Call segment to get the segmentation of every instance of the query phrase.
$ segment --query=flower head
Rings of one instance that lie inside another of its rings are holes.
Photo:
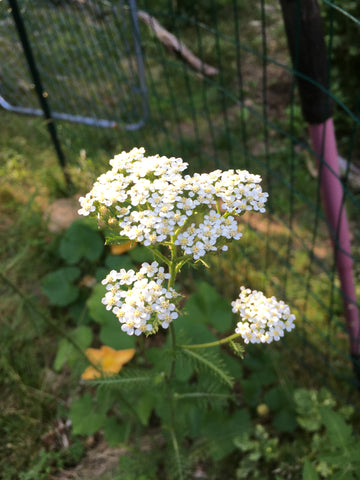
[[[170,274],[165,272],[163,267],[159,267],[157,262],[148,263],[144,262],[137,274],[132,270],[127,271],[122,269],[115,274],[113,270],[101,283],[106,284],[107,292],[103,298],[102,303],[115,314],[121,324],[121,330],[130,335],[137,335],[154,333],[160,324],[163,328],[168,328],[169,324],[179,315],[175,312],[176,306],[170,301],[177,297],[178,293],[172,288],[165,288],[162,283],[170,278]]]
[[[239,298],[232,303],[232,311],[239,314],[243,321],[237,323],[237,327],[235,332],[240,334],[245,343],[271,343],[273,340],[277,341],[284,335],[284,331],[290,331],[295,327],[294,323],[295,315],[291,314],[290,309],[283,301],[277,301],[276,297],[266,298],[262,292],[241,287]]]
[[[134,148],[133,150],[116,155],[110,162],[112,169],[99,177],[90,192],[80,199],[81,208],[78,214],[85,215],[97,215],[102,219],[104,209],[111,214],[108,224],[120,236],[148,246],[169,242],[171,238],[183,254],[188,255],[197,261],[209,252],[225,250],[224,244],[241,237],[235,216],[249,210],[264,212],[268,194],[263,192],[260,186],[261,177],[242,170],[215,171],[208,173],[189,175],[182,175],[188,164],[179,158],[169,158],[157,155],[146,157],[144,148]]]

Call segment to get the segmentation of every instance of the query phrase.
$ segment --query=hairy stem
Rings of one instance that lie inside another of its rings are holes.
[[[206,343],[200,344],[184,345],[180,345],[180,348],[185,349],[193,349],[206,348],[213,347],[228,343],[237,338],[241,336],[241,334],[237,333],[236,333],[217,341]]]

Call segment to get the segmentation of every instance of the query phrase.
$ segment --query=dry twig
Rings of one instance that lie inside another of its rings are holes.
[[[157,37],[169,50],[174,52],[182,57],[190,65],[196,70],[207,76],[213,76],[218,74],[218,69],[207,64],[197,57],[187,48],[185,44],[174,35],[169,32],[152,16],[145,11],[139,10],[137,13],[139,19],[142,20]]]

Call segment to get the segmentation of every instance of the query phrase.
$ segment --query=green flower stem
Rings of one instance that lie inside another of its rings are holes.
[[[147,247],[155,256],[170,267],[171,263],[171,261],[157,250],[156,248]]]
[[[230,394],[220,394],[204,392],[197,392],[183,393],[185,394],[174,392],[174,399],[178,401],[178,400],[187,399],[200,398],[207,399],[211,398],[226,399],[235,400],[235,396]]]
[[[192,256],[193,255],[187,255],[183,257],[182,257],[177,264],[175,270],[176,273],[178,273],[181,269],[187,262],[191,260]]]
[[[171,438],[175,455],[175,459],[177,470],[179,480],[183,480],[184,477],[182,467],[179,445],[173,428],[171,428],[170,431]]]
[[[171,343],[172,347],[172,356],[170,368],[170,371],[168,379],[169,381],[173,378],[175,366],[176,358],[176,342],[175,329],[173,324],[172,322],[169,326]]]
[[[184,345],[180,345],[180,348],[185,349],[193,349],[206,348],[213,347],[228,343],[233,340],[234,340],[242,335],[240,334],[236,333],[217,341],[200,344]]]
[[[174,237],[171,238],[170,252],[171,256],[169,268],[170,277],[168,283],[168,289],[174,288],[176,275],[176,247],[174,243]],[[173,378],[174,371],[175,367],[176,355],[176,343],[175,330],[172,322],[169,327],[171,343],[173,351],[172,359],[170,368],[169,381]]]
[[[175,460],[178,472],[178,478],[181,480],[185,477],[183,477],[182,465],[179,446],[176,435],[175,430],[176,404],[172,390],[172,386],[171,383],[174,376],[176,357],[176,340],[174,324],[172,322],[169,326],[172,349],[172,357],[169,374],[166,380],[170,410],[170,421],[171,425],[169,430],[171,435],[172,444],[175,456]],[[177,262],[175,240],[173,235],[169,246],[171,259],[170,258],[169,269],[170,277],[168,283],[168,288],[174,288],[177,270],[176,268]]]
[[[220,207],[220,203],[218,199],[216,202],[216,207],[217,213],[221,215],[222,213]]]

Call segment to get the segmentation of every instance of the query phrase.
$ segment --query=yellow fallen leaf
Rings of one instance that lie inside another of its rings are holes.
[[[101,373],[93,367],[92,366],[88,366],[85,371],[82,373],[81,378],[85,380],[93,380],[93,379],[101,377]]]
[[[116,255],[120,255],[130,250],[135,247],[136,243],[132,241],[128,241],[124,243],[123,243],[120,245],[111,245],[110,248],[111,254]]]
[[[107,346],[103,346],[99,348],[101,349],[89,348],[85,352],[88,359],[93,365],[88,367],[81,376],[82,379],[89,380],[105,375],[106,376],[113,375],[119,372],[124,364],[129,362],[133,357],[135,353],[135,349],[116,350]]]

